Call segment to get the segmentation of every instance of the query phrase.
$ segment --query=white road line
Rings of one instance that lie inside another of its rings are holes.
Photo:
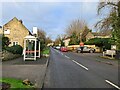
[[[86,70],[88,70],[88,68],[79,63],[74,60],[72,60],[73,62],[80,66]]]
[[[70,59],[71,58],[65,55],[66,58]]]
[[[56,52],[60,53],[57,49]]]
[[[107,80],[105,80],[107,83],[120,90],[120,87],[119,87],[113,83]]]
[[[63,53],[60,54],[63,55]]]

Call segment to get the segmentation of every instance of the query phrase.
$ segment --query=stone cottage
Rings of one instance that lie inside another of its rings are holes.
[[[2,26],[0,26],[0,35],[4,34],[3,33]]]
[[[18,20],[15,16],[14,18],[4,25],[3,26],[3,32],[4,36],[8,37],[10,40],[10,45],[9,46],[17,45],[21,45],[23,48],[24,44],[24,37],[26,37],[26,36],[31,34],[29,30],[24,26],[22,20]]]
[[[86,41],[90,40],[88,39],[97,38],[110,38],[111,37],[111,33],[106,34],[104,33],[91,32],[89,32],[86,36]]]

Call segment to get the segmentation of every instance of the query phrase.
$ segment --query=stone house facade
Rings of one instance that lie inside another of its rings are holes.
[[[0,26],[0,35],[4,34],[3,33],[2,26]]]
[[[111,34],[100,33],[94,32],[89,32],[86,36],[86,41],[90,40],[88,39],[97,38],[110,38],[111,36]]]
[[[70,41],[70,38],[65,38],[63,41],[65,46],[68,46]]]
[[[26,37],[26,36],[31,34],[29,30],[24,26],[22,20],[19,20],[15,17],[3,26],[3,32],[4,36],[8,37],[10,40],[10,45],[9,46],[17,45],[21,45],[23,48],[24,44],[24,37]]]

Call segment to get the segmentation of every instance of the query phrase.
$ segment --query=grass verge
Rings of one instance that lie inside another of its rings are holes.
[[[30,89],[29,88],[33,89],[33,87],[31,86],[24,85],[22,82],[22,80],[20,80],[12,78],[0,78],[0,82],[2,83],[3,82],[10,84],[11,85],[10,89],[11,88],[10,90],[12,90],[12,88],[22,88],[22,90],[26,90],[26,88]]]
[[[45,48],[42,53],[43,54],[49,54],[50,53],[50,49],[49,48]]]
[[[109,56],[99,56],[102,58],[107,59],[114,60],[116,59]]]

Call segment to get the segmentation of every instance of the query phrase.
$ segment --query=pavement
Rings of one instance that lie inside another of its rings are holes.
[[[120,90],[119,82],[118,77],[118,61],[112,61],[99,57],[100,54],[98,53],[83,53],[83,54],[71,52],[61,52],[52,48],[51,49],[51,53],[49,61],[49,65],[47,71],[44,83],[44,85],[43,89],[50,88],[93,88],[110,89],[114,90],[118,89]],[[104,62],[108,62],[108,61],[113,64],[111,65]]]
[[[24,61],[23,58],[24,57],[21,57],[13,60],[7,61],[2,62],[2,77],[6,77],[19,79],[22,80],[27,79],[31,81],[33,83],[34,83],[36,88],[42,88],[44,79],[45,77],[46,70],[48,62],[48,59],[50,58],[43,57],[39,59],[36,60],[38,61],[30,61],[32,60],[26,61],[28,60]]]

